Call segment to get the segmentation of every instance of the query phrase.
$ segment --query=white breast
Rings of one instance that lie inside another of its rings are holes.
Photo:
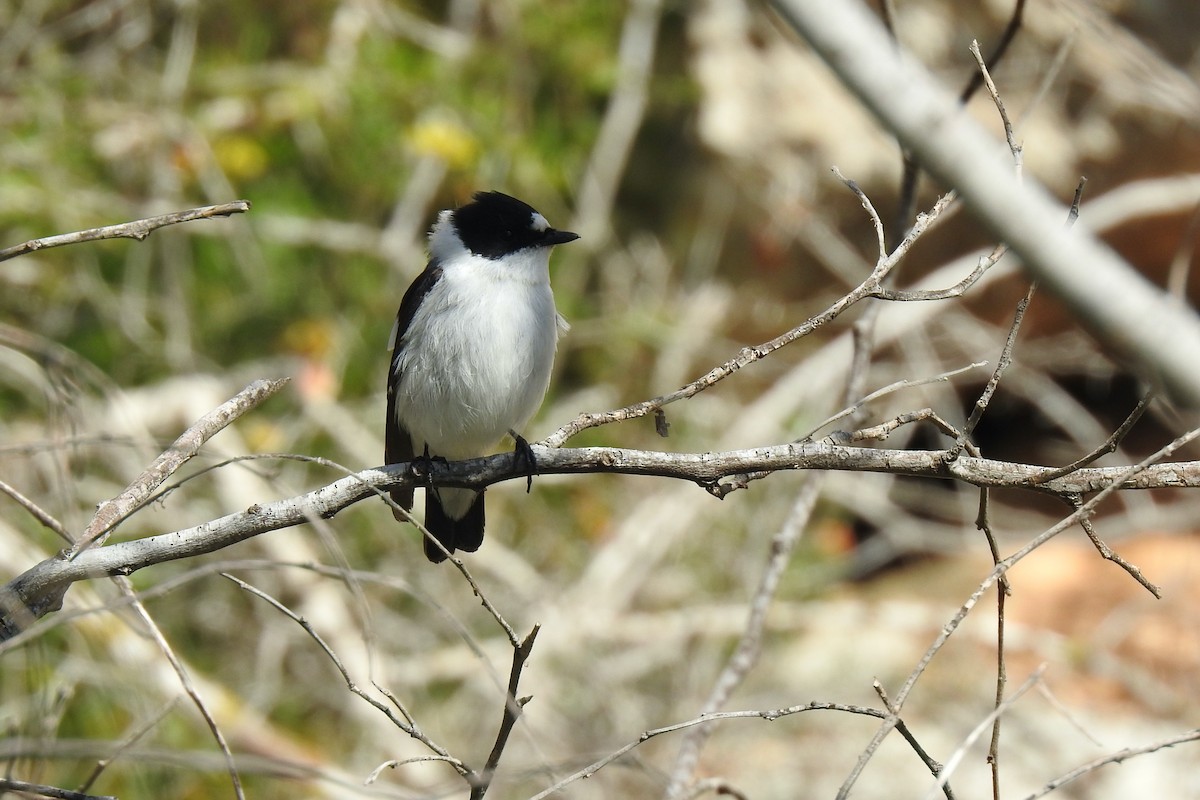
[[[423,300],[402,340],[403,349],[396,367],[401,376],[396,390],[396,418],[411,433],[417,454],[427,445],[432,454],[456,460],[487,454],[510,429],[520,433],[541,404],[548,386],[557,339],[557,316],[548,279],[549,248],[535,248],[496,261],[468,255],[443,266],[443,274]]]

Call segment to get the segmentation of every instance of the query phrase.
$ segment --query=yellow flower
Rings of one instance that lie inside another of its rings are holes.
[[[265,148],[256,139],[240,134],[232,134],[220,138],[214,142],[213,149],[217,162],[228,177],[233,181],[252,180],[261,176],[269,166],[269,156]]]
[[[475,160],[479,152],[478,140],[465,127],[454,121],[444,118],[436,117],[419,121],[410,129],[408,137],[411,146],[419,155],[431,155],[439,157],[452,169],[462,169],[470,166]]]

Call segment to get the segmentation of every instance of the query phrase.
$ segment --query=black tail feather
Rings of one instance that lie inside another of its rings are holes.
[[[413,490],[411,486],[399,489],[393,490],[389,492],[391,499],[402,509],[409,512],[413,506]],[[393,507],[392,512],[396,520],[400,522],[410,522],[409,517],[399,510]]]
[[[474,552],[481,546],[484,536],[485,515],[484,510],[484,493],[480,492],[466,514],[460,519],[452,519],[445,512],[435,490],[428,490],[426,494],[426,509],[425,526],[451,555],[457,550]],[[433,541],[426,538],[424,542],[424,552],[430,562],[439,563],[448,557]]]

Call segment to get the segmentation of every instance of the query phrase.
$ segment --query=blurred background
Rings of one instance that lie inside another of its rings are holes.
[[[538,3],[522,0],[238,2],[181,0],[0,1],[0,245],[212,203],[250,199],[249,215],[164,228],[142,243],[120,240],[42,251],[0,264],[0,477],[76,532],[194,420],[257,378],[291,377],[291,387],[214,438],[167,495],[120,526],[118,539],[166,532],[318,487],[345,474],[339,467],[268,457],[208,470],[233,456],[300,453],[356,470],[381,464],[387,339],[402,292],[425,264],[424,236],[436,213],[488,188],[514,193],[584,239],[556,252],[551,268],[559,309],[570,321],[547,402],[526,435],[538,439],[576,416],[659,396],[815,315],[861,280],[876,260],[874,230],[858,201],[829,171],[835,165],[864,188],[895,237],[912,221],[900,210],[902,153],[819,61],[760,4],[735,0]],[[132,580],[222,725],[252,798],[463,796],[463,783],[442,763],[406,764],[362,785],[377,765],[429,753],[348,691],[327,659],[299,626],[217,574],[228,570],[304,614],[364,687],[374,680],[402,700],[428,735],[474,767],[482,767],[499,723],[511,650],[458,572],[425,563],[415,529],[396,525],[382,502],[363,502],[326,522],[271,534],[203,559],[145,569]],[[775,535],[807,477],[783,472],[718,501],[694,485],[612,476],[546,477],[490,490],[488,542],[467,561],[483,591],[520,633],[543,624],[521,691],[534,697],[512,737],[490,797],[528,797],[656,727],[696,717],[740,634]],[[1156,492],[1114,499],[1097,522],[1103,536],[1166,591],[1157,602],[1071,530],[1012,572],[1007,667],[1014,686],[1045,663],[1043,682],[1008,712],[1001,747],[1005,795],[1023,796],[1079,764],[1196,726],[1200,688],[1200,547],[1189,493]],[[1035,1],[994,77],[1024,145],[1024,171],[1067,203],[1082,175],[1088,178],[1081,218],[1152,279],[1192,299],[1200,182],[1200,6],[1190,0]],[[878,706],[872,679],[893,692],[992,564],[975,522],[978,492],[951,484],[839,472],[830,476],[767,616],[760,660],[725,708],[769,709],[817,700]],[[75,789],[126,738],[143,733],[90,789],[124,798],[233,796],[217,747],[174,673],[109,583],[78,584],[36,637],[0,651],[0,761],[7,776]],[[1065,464],[1101,444],[1139,400],[1138,379],[1106,358],[1046,293],[1035,297],[1010,369],[976,436],[985,456]],[[590,430],[569,442],[699,452],[785,442],[808,434],[839,409],[859,309],[667,412],[668,440],[647,419]],[[720,778],[751,798],[832,797],[876,728],[875,720],[821,711],[777,720],[722,721],[701,752],[694,778]],[[887,305],[879,315],[866,391],[996,360],[1025,282],[1015,261],[1005,259],[961,300]],[[988,594],[917,686],[904,716],[932,757],[945,761],[992,708],[996,668],[994,595]],[[895,0],[895,35],[955,91],[972,78],[971,39],[989,53],[1011,17],[1011,1]],[[1060,797],[1200,797],[1194,744],[1097,771],[1058,793]],[[994,243],[961,211],[924,238],[899,271],[900,285],[933,288],[955,284]],[[562,796],[661,797],[684,735],[659,736]],[[870,402],[866,425],[925,407],[960,425],[991,370],[977,367]],[[0,497],[0,579],[8,580],[65,545],[7,497]],[[919,797],[929,772],[893,733],[854,787],[857,798]],[[994,492],[991,519],[1006,554],[1070,510],[1030,493]],[[1106,464],[1131,463],[1183,432],[1170,410],[1155,406]],[[985,735],[951,781],[962,798],[989,792]],[[882,446],[945,447],[936,431],[908,425]],[[982,92],[966,108],[1001,135],[992,101]],[[926,209],[944,188],[921,181],[915,206]]]

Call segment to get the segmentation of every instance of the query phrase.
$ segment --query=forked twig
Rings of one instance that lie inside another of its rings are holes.
[[[414,723],[399,717],[394,710],[385,703],[373,697],[353,680],[340,658],[306,619],[266,592],[228,573],[220,573],[227,579],[249,593],[262,599],[301,627],[327,656],[339,673],[350,691],[377,709],[405,734],[418,741],[455,769],[461,775],[468,776],[471,772],[460,760],[450,755],[448,751],[429,737]]]
[[[536,624],[529,634],[514,650],[502,719],[493,747],[482,770],[473,772],[467,776],[472,786],[470,800],[482,800],[489,787],[512,730],[522,713],[525,705],[532,699],[530,696],[518,697],[517,693],[521,674],[530,655],[540,626]]]
[[[662,421],[661,412],[666,405],[690,398],[710,388],[741,369],[761,360],[777,350],[807,336],[835,319],[848,309],[867,297],[883,297],[887,290],[883,288],[883,282],[915,243],[956,200],[952,192],[939,198],[928,212],[920,215],[906,236],[885,258],[881,258],[872,271],[860,284],[821,312],[788,331],[768,341],[755,346],[742,348],[738,355],[713,369],[699,378],[672,392],[619,409],[602,412],[583,413],[539,442],[546,447],[557,448],[583,430],[654,414],[658,423]]]
[[[198,453],[203,444],[231,423],[272,396],[288,383],[289,378],[274,380],[255,380],[232,398],[200,418],[166,450],[162,453],[118,496],[101,504],[79,540],[68,552],[68,559],[74,559],[81,552],[102,539],[122,521],[135,511],[144,506],[153,493],[167,478]]]

